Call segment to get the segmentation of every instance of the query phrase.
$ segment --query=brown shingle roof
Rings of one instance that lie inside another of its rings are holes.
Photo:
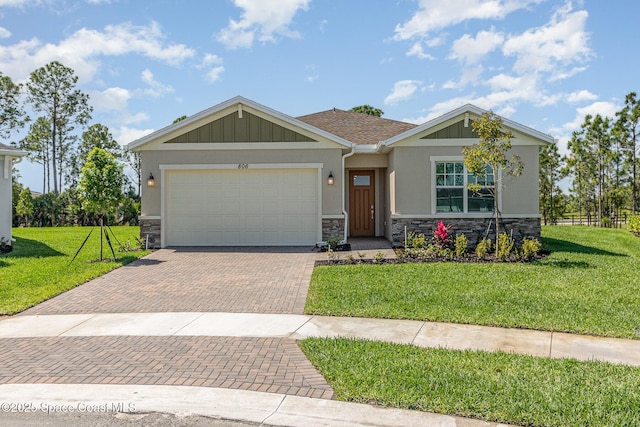
[[[321,112],[298,117],[297,119],[316,127],[341,137],[356,144],[377,144],[377,143],[416,127],[414,124],[397,121],[360,113],[336,109],[333,109]]]

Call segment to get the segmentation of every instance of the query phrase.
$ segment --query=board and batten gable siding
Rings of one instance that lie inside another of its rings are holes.
[[[457,122],[437,131],[431,133],[422,137],[421,139],[442,139],[465,138],[473,138],[477,140],[478,136],[472,130],[472,120],[469,121],[468,126],[464,127],[464,119]]]
[[[262,142],[315,142],[315,140],[292,130],[279,125],[257,116],[247,111],[243,111],[243,117],[239,118],[237,112],[233,112],[219,119],[206,124],[169,140],[164,143],[168,144],[191,143],[216,143],[253,142],[257,143]]]

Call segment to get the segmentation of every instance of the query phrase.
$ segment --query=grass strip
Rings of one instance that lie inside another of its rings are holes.
[[[638,338],[640,326],[640,240],[625,230],[558,226],[543,228],[543,246],[552,253],[548,258],[531,263],[443,263],[319,266],[314,269],[305,309],[306,314],[383,318],[409,319],[557,331],[622,338]]]
[[[72,258],[89,233],[91,227],[54,227],[52,228],[20,228],[12,230],[15,241],[12,252],[0,256],[0,314],[13,314],[19,312],[139,258],[149,253],[149,251],[119,252],[116,243],[112,240],[116,254],[116,261],[93,262],[99,259],[99,229],[94,230],[91,236],[77,258],[70,264]],[[139,227],[115,226],[111,228],[121,243],[128,241],[133,244],[133,238],[139,236]],[[106,258],[112,258],[111,252],[105,240],[102,254]]]
[[[587,362],[565,359],[551,359],[503,353],[438,349],[425,349],[412,346],[341,338],[309,338],[300,342],[301,349],[334,389],[336,399],[341,400],[469,417],[490,421],[527,426],[640,426],[640,368],[597,362]]]

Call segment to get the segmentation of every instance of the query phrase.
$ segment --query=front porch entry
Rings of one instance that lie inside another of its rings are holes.
[[[351,170],[349,174],[349,236],[375,236],[375,170]]]

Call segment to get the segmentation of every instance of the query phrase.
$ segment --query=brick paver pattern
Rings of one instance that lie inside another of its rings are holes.
[[[217,387],[288,394],[311,397],[332,399],[332,389],[306,358],[294,340],[274,338],[188,337],[121,337],[69,337],[4,339],[0,340],[0,383],[136,384]]]
[[[314,262],[318,254],[307,248],[217,248],[213,249],[183,248],[178,250],[163,249],[47,301],[22,313],[24,315],[47,314],[157,312],[230,312],[302,314]]]

